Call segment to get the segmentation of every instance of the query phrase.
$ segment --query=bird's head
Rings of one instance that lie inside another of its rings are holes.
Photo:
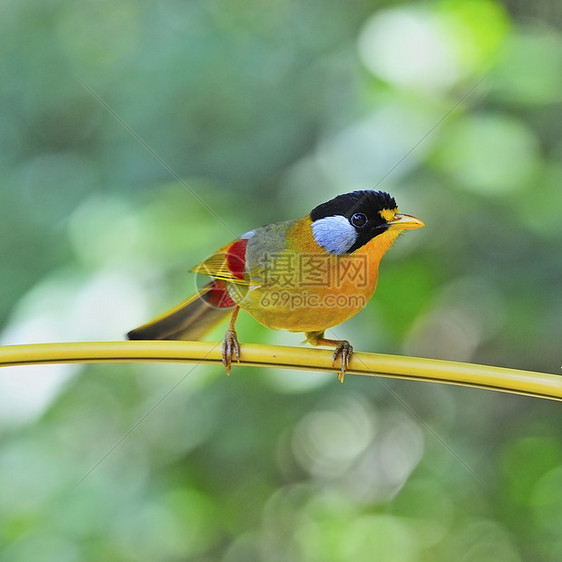
[[[316,207],[310,213],[313,235],[317,244],[332,254],[349,254],[354,252],[379,236],[385,240],[385,246],[389,247],[400,232],[425,226],[423,222],[412,216],[399,213],[395,199],[386,192],[369,190],[363,190],[340,195],[331,200]]]

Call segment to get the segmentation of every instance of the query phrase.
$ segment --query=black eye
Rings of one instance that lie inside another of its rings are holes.
[[[367,222],[367,218],[365,214],[361,213],[355,213],[350,219],[350,221],[351,225],[357,228],[362,228]]]

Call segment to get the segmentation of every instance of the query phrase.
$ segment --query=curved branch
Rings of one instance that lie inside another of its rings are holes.
[[[562,401],[562,377],[557,375],[449,361],[358,352],[353,355],[347,374],[388,377],[467,386]],[[112,342],[75,342],[48,344],[37,344],[6,346],[0,347],[0,367],[5,366],[55,363],[126,362],[178,362],[187,363],[202,362],[221,363],[221,347],[219,343],[173,341],[116,341]],[[281,368],[336,372],[332,364],[333,351],[309,348],[247,344],[241,346],[241,366],[265,366]]]

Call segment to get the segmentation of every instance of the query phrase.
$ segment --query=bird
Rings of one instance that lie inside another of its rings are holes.
[[[163,315],[127,333],[130,340],[197,340],[230,314],[231,318],[222,343],[222,361],[227,373],[230,373],[233,360],[240,361],[240,347],[234,324],[241,308],[267,327],[305,333],[306,342],[314,346],[334,347],[333,364],[335,368],[339,357],[338,381],[343,382],[354,350],[349,341],[325,338],[325,330],[340,324],[364,308],[376,290],[380,260],[401,232],[425,226],[420,219],[399,212],[395,199],[388,192],[373,190],[356,190],[336,197],[317,206],[302,218],[269,224],[251,230],[218,250],[190,271],[210,276],[211,280],[194,295]]]

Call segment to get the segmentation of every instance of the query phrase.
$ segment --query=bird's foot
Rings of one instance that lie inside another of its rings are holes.
[[[341,340],[338,344],[334,352],[333,357],[333,363],[335,364],[338,358],[341,357],[341,366],[340,370],[338,374],[338,380],[343,384],[345,375],[349,367],[349,363],[353,354],[353,348],[351,344],[346,340]]]
[[[353,354],[353,348],[347,340],[341,340],[329,339],[324,337],[324,331],[306,332],[306,341],[315,346],[335,346],[335,350],[333,356],[333,364],[334,366],[339,356],[341,359],[341,366],[338,375],[338,380],[343,384],[345,375],[348,370],[350,361]]]
[[[233,328],[229,328],[225,334],[222,347],[222,361],[228,376],[230,373],[231,367],[233,356],[239,364],[240,358],[240,350],[236,332]]]

